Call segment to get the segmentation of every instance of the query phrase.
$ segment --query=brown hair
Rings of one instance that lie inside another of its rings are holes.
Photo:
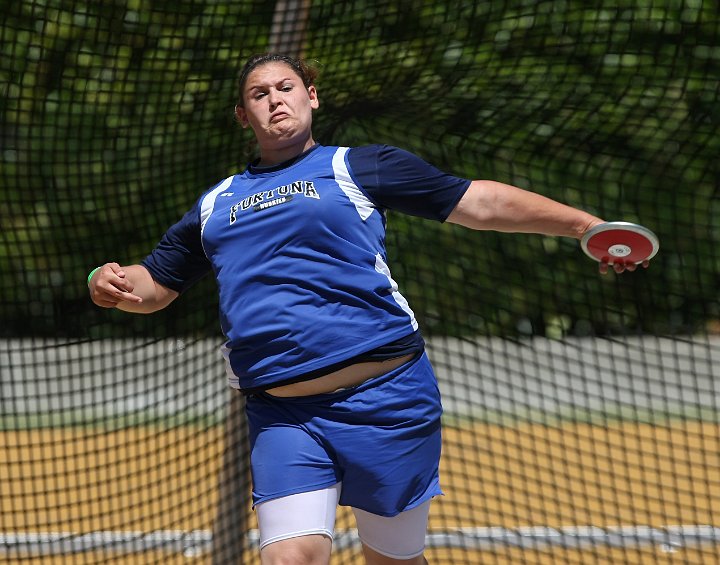
[[[246,81],[251,72],[258,67],[265,64],[278,62],[283,63],[290,67],[301,79],[306,89],[313,85],[318,73],[316,69],[309,67],[304,61],[282,54],[268,53],[252,55],[246,62],[239,74],[238,83],[238,90],[239,94],[237,106],[244,107],[243,93]]]

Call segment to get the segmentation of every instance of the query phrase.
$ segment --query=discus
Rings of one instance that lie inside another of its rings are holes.
[[[613,221],[597,225],[589,230],[581,239],[581,246],[586,255],[599,262],[603,262],[609,265],[620,264],[640,264],[656,255],[659,249],[659,239],[652,231],[645,227],[634,223],[619,221]]]

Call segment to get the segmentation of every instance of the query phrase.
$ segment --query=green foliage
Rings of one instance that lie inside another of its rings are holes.
[[[325,144],[391,143],[411,150],[444,169],[471,178],[491,178],[528,188],[611,219],[638,221],[658,232],[663,247],[650,271],[627,276],[598,276],[575,242],[537,236],[477,233],[390,213],[388,242],[392,271],[427,332],[455,334],[537,334],[699,331],[718,314],[720,203],[717,196],[720,146],[718,15],[706,2],[681,0],[659,3],[648,0],[526,0],[442,3],[421,0],[344,2],[312,1],[305,54],[321,68],[316,135]],[[55,335],[88,336],[217,332],[213,281],[206,281],[166,313],[147,318],[95,309],[88,301],[84,278],[92,267],[106,261],[139,261],[206,188],[243,167],[253,152],[250,142],[232,120],[237,70],[248,55],[266,49],[273,16],[273,3],[253,1],[184,0],[21,0],[7,5],[0,29],[0,112],[2,119],[0,179],[5,205],[0,210],[0,311],[6,335]]]

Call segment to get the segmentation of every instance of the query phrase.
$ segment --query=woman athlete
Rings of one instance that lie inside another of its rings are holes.
[[[259,523],[262,564],[329,564],[337,503],[352,507],[368,565],[427,564],[423,554],[430,501],[441,493],[439,479],[441,405],[438,389],[413,312],[390,275],[385,252],[385,211],[390,209],[474,229],[532,233],[579,238],[602,219],[531,192],[497,182],[463,179],[444,173],[404,150],[389,146],[333,147],[318,145],[312,135],[312,115],[320,105],[312,71],[300,61],[282,55],[266,54],[252,57],[242,69],[236,118],[257,137],[260,157],[243,171],[210,188],[140,264],[125,266],[108,262],[89,276],[90,295],[96,305],[141,314],[164,308],[210,270],[218,282],[221,326],[227,340],[223,348],[230,384],[245,394],[250,434],[253,501]],[[614,265],[618,272],[635,266]]]

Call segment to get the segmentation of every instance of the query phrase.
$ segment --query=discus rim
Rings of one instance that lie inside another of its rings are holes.
[[[593,237],[601,233],[608,231],[631,232],[645,237],[650,244],[652,249],[648,256],[644,260],[634,262],[640,264],[653,258],[659,250],[659,239],[653,231],[639,224],[623,221],[610,221],[595,226],[586,232],[581,239],[581,246],[584,253],[589,257],[601,263],[602,258],[599,258],[590,251],[588,244]],[[614,262],[609,262],[609,264],[614,264]]]

